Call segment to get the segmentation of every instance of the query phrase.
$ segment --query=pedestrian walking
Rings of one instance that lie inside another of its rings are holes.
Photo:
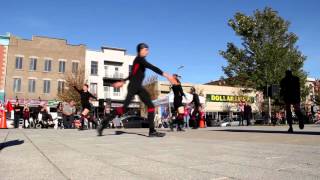
[[[296,114],[299,120],[299,128],[302,129],[304,128],[304,117],[301,111],[300,106],[301,97],[299,96],[301,95],[300,90],[300,79],[296,76],[293,75],[291,70],[287,70],[286,73],[285,77],[281,80],[280,85],[281,89],[280,91],[280,95],[283,99],[285,103],[286,109],[287,120],[289,127],[288,132],[292,134],[293,130],[292,123],[293,125],[291,106],[293,106],[295,114]]]

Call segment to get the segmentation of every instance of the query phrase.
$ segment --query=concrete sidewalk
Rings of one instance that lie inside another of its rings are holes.
[[[86,179],[90,180],[99,179],[163,179],[167,180],[176,179],[186,180],[205,179],[304,179],[320,179],[320,126],[306,126],[305,130],[299,130],[295,126],[296,134],[286,134],[287,126],[277,127],[265,126],[263,127],[245,127],[209,128],[194,130],[188,130],[184,132],[168,132],[165,138],[147,138],[148,129],[120,129],[124,132],[115,133],[115,129],[106,130],[104,137],[97,137],[94,130],[79,131],[75,130],[27,129],[16,129],[0,130],[0,138],[3,148],[0,152],[0,180],[17,179],[29,180],[46,179],[58,180],[63,179],[81,180]]]

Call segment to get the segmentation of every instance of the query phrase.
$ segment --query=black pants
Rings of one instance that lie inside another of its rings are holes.
[[[149,94],[142,86],[136,87],[129,84],[128,89],[128,93],[124,102],[123,110],[126,112],[128,111],[128,107],[132,99],[135,95],[138,95],[141,101],[147,106],[148,110],[148,115],[149,127],[150,131],[154,131],[154,123],[155,113],[154,106],[152,102]]]
[[[17,114],[15,114],[14,117],[14,128],[19,128],[19,124],[20,118],[21,116]]]
[[[72,123],[74,119],[73,115],[67,116],[68,115],[63,115],[63,125],[65,129],[69,129],[72,128]]]
[[[301,111],[300,107],[300,103],[296,103],[292,104],[294,108],[295,113],[297,116],[299,120],[299,123],[304,123],[304,117]],[[292,127],[293,121],[291,109],[291,105],[290,103],[286,103],[286,114],[287,120],[289,127]]]
[[[198,128],[200,119],[200,116],[199,107],[195,107],[191,115],[191,120],[190,118],[191,122],[189,124],[194,128]]]
[[[175,119],[172,123],[171,121],[171,128],[173,128],[173,125],[176,124],[178,125],[178,129],[179,128],[183,127],[184,121],[184,114],[179,114],[178,109],[179,107],[183,106],[182,101],[182,96],[175,96],[174,99],[174,110],[173,114],[175,115]]]

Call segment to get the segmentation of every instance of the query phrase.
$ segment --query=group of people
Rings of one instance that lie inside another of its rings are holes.
[[[48,106],[44,104],[38,106],[31,109],[28,104],[26,104],[23,106],[20,105],[19,100],[16,100],[16,102],[13,107],[14,115],[14,128],[19,128],[20,120],[23,119],[23,128],[30,128],[32,124],[35,124],[39,119],[39,115],[41,115],[41,120],[48,122],[50,124],[52,124],[53,121],[52,116],[48,111]],[[30,122],[30,119],[32,119],[32,122]]]

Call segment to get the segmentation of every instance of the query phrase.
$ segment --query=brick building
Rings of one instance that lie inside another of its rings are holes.
[[[77,72],[79,68],[85,66],[85,57],[86,49],[85,45],[69,45],[66,40],[37,36],[33,36],[31,40],[23,39],[14,36],[10,36],[10,40],[7,60],[6,73],[5,95],[6,99],[13,101],[17,98],[24,101],[32,104],[32,101],[39,100],[39,99],[47,101],[57,99],[58,92],[63,90],[65,85],[65,75],[69,73],[73,73]]]

